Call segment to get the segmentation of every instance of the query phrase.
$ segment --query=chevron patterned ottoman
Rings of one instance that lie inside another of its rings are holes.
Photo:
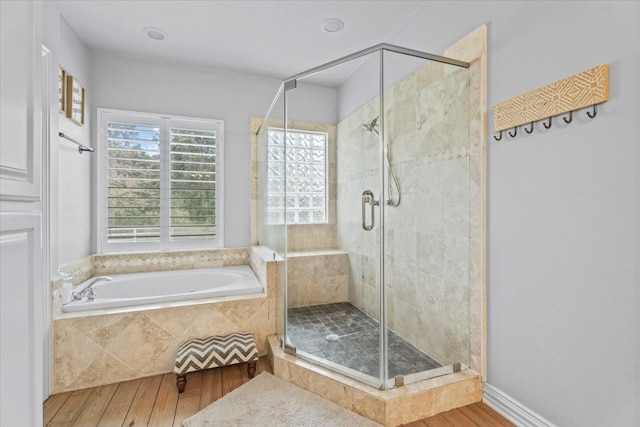
[[[176,377],[176,382],[179,393],[184,391],[186,384],[186,374],[190,372],[248,362],[247,372],[250,378],[255,377],[256,363],[259,357],[253,334],[249,332],[241,332],[222,335],[218,335],[205,338],[194,338],[181,343],[177,353],[174,370]]]

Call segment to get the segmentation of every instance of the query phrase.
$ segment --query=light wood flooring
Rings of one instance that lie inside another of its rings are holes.
[[[111,426],[134,427],[148,426],[157,427],[181,427],[182,421],[249,380],[245,364],[231,366],[194,373],[188,375],[185,392],[181,394],[177,392],[174,373],[170,373],[114,384],[52,395],[44,404],[44,425],[66,427],[102,427]],[[407,427],[493,427],[514,425],[483,403],[477,403],[408,424]],[[266,357],[261,357],[256,370],[256,375],[262,372],[273,372]]]

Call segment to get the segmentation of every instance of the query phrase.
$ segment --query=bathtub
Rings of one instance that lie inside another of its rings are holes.
[[[232,296],[265,292],[249,265],[223,267],[126,274],[117,274],[109,275],[114,281],[100,281],[94,285],[96,298],[92,301],[73,301],[62,306],[63,312],[69,312],[140,305],[196,299]],[[77,286],[91,282],[92,278]]]

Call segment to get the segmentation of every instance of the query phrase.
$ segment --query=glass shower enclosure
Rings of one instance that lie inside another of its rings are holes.
[[[282,257],[277,299],[277,332],[284,350],[380,389],[390,388],[468,368],[469,360],[469,63],[383,43],[296,75],[285,80],[257,132],[256,240]],[[315,109],[332,110],[336,121],[321,124],[311,118]]]

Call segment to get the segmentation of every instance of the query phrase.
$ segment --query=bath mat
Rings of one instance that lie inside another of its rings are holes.
[[[336,404],[266,372],[264,372],[249,381],[208,406],[183,422],[183,427],[234,426],[250,426],[297,427],[301,426],[318,427],[372,427],[380,425]]]

